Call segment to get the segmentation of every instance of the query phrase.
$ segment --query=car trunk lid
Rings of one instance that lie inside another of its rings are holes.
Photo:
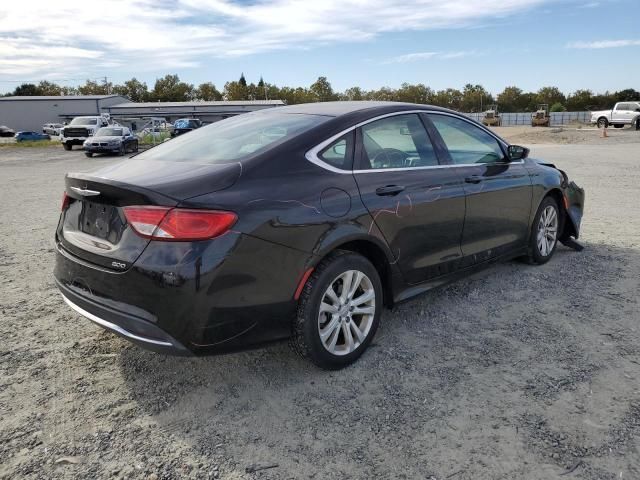
[[[228,188],[240,177],[241,164],[209,165],[198,165],[179,163],[129,160],[89,174],[81,173],[71,173],[66,176],[66,194],[70,200],[69,205],[63,210],[57,233],[57,237],[63,248],[77,257],[96,265],[120,271],[128,269],[145,249],[150,240],[137,235],[127,222],[123,207],[137,205],[153,205],[173,207],[188,198]]]

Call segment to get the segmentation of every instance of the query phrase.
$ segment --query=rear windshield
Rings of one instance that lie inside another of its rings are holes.
[[[199,126],[199,122],[194,120],[184,119],[180,119],[175,122],[174,127],[179,129],[184,128],[198,128]]]
[[[331,117],[314,115],[268,113],[257,112],[238,115],[192,131],[165,142],[154,148],[140,154],[135,158],[166,161],[216,164],[239,160],[252,154],[266,151],[269,147],[293,137],[331,119]]]

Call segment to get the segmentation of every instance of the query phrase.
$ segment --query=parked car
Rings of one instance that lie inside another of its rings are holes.
[[[0,125],[0,137],[14,137],[16,132],[12,129],[6,126],[2,125],[1,127]]]
[[[126,153],[138,152],[138,139],[132,134],[129,128],[119,126],[117,127],[102,127],[90,138],[83,143],[83,148],[87,157],[91,157],[97,153],[109,153],[123,155]]]
[[[42,131],[43,133],[55,136],[59,136],[60,134],[61,129],[63,128],[63,124],[59,123],[47,123],[43,125]]]
[[[83,145],[86,140],[94,135],[99,128],[110,126],[118,126],[118,124],[112,121],[109,116],[104,114],[99,116],[84,116],[76,117],[67,125],[62,128],[60,132],[60,140],[65,150],[72,150],[73,145]]]
[[[171,136],[177,136],[191,131],[201,127],[202,123],[200,119],[187,118],[175,120],[171,134]]]
[[[161,352],[185,355],[228,352],[291,336],[295,350],[323,368],[339,368],[356,360],[369,345],[377,329],[382,309],[498,261],[522,256],[533,264],[544,264],[552,258],[558,241],[570,244],[579,235],[585,192],[553,165],[529,158],[527,148],[511,145],[483,125],[455,112],[433,106],[380,102],[332,102],[290,106],[249,113],[226,119],[147,150],[130,160],[90,173],[69,173],[55,240],[57,251],[55,279],[67,305],[94,322],[139,345]],[[271,135],[276,128],[285,135]]]
[[[610,124],[616,128],[621,128],[627,125],[634,126],[636,130],[640,130],[640,102],[617,102],[612,110],[596,111],[592,112],[591,123],[596,125],[600,128],[607,128]]]
[[[50,140],[50,135],[31,131],[20,131],[15,134],[16,141],[18,142],[27,141],[31,141]]]

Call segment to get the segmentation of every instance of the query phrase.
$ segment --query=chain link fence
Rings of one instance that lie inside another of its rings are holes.
[[[591,119],[591,112],[587,111],[581,112],[554,112],[550,113],[551,126],[558,126],[576,123],[585,124],[589,124]],[[500,113],[502,124],[504,126],[531,125],[532,112],[519,112],[517,113]],[[463,114],[481,123],[485,113],[465,113]]]

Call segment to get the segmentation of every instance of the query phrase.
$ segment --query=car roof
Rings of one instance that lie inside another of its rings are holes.
[[[399,110],[405,110],[410,109],[446,111],[446,109],[430,105],[399,102],[379,101],[337,101],[333,102],[323,102],[300,104],[275,108],[261,111],[261,112],[323,115],[336,117],[348,114],[367,110],[371,113],[382,112],[387,112],[396,108]]]

